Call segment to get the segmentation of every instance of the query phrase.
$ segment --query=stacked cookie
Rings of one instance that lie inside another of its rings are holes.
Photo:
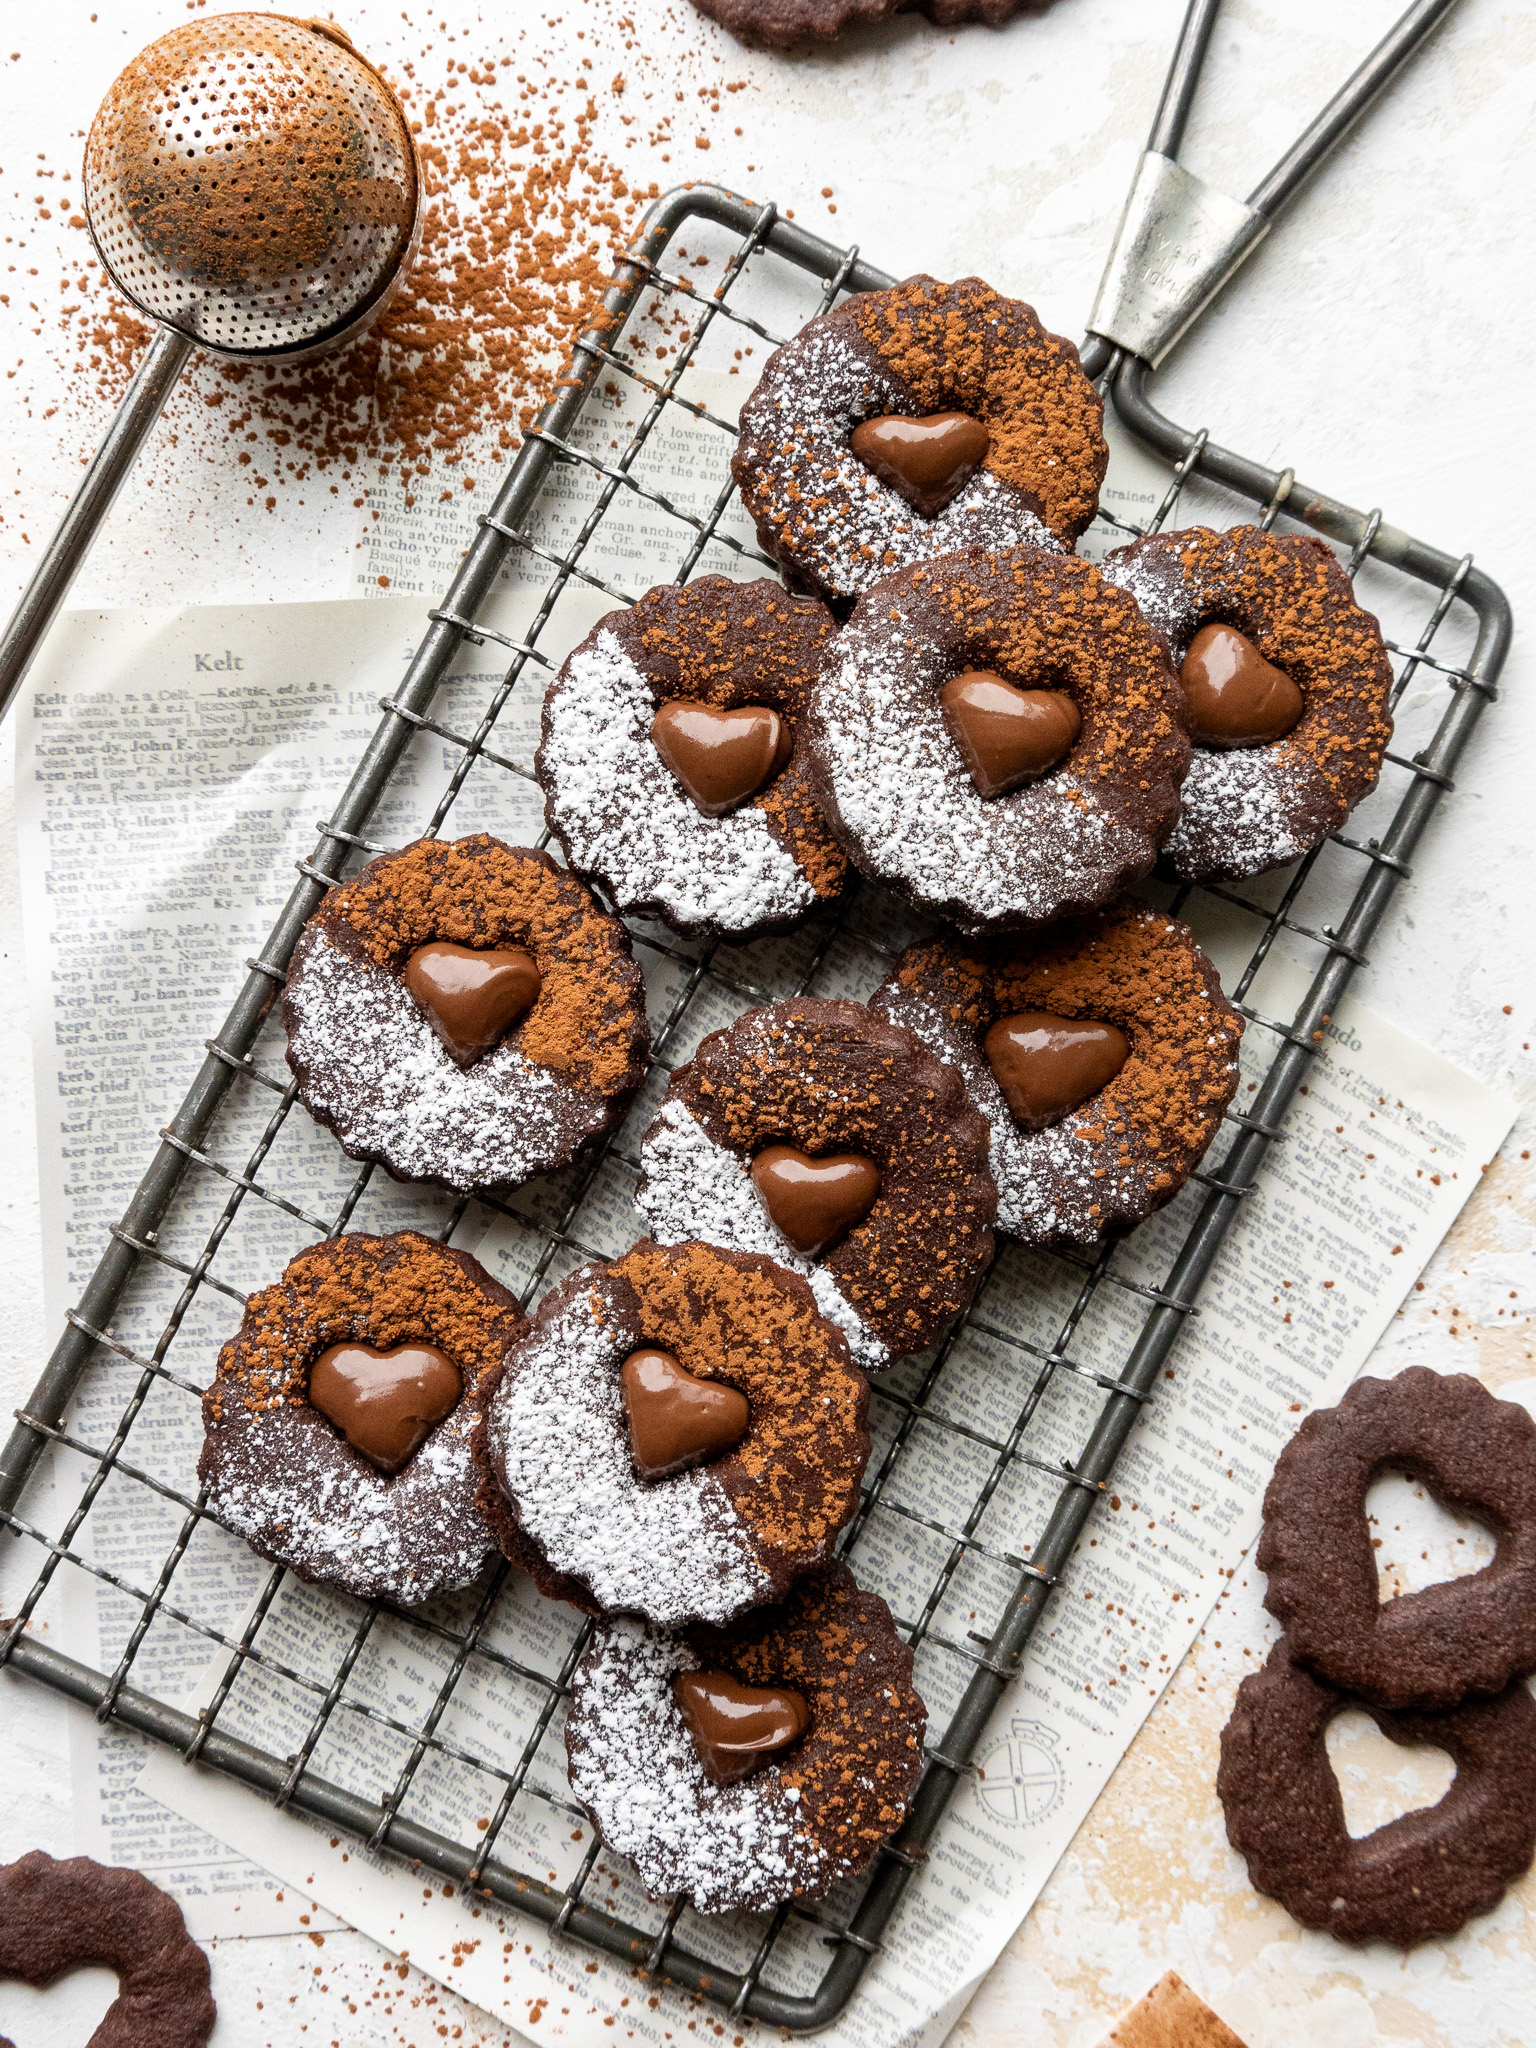
[[[1392,1380],[1361,1379],[1336,1408],[1310,1415],[1281,1456],[1266,1497],[1258,1563],[1270,1578],[1265,1604],[1286,1626],[1263,1670],[1244,1681],[1222,1740],[1218,1787],[1232,1844],[1246,1859],[1251,1881],[1303,1923],[1354,1942],[1380,1938],[1402,1947],[1459,1929],[1470,1916],[1492,1908],[1536,1852],[1536,1706],[1524,1678],[1536,1669],[1536,1424],[1523,1408],[1491,1396],[1476,1379],[1412,1368]],[[1381,1603],[1365,1505],[1371,1482],[1387,1468],[1421,1481],[1443,1506],[1480,1518],[1498,1539],[1494,1561],[1482,1570]],[[1456,1765],[1455,1781],[1437,1805],[1409,1812],[1361,1839],[1350,1837],[1325,1742],[1329,1722],[1350,1706],[1362,1707],[1393,1742],[1447,1751]]]
[[[855,868],[947,927],[898,957],[868,1004],[805,997],[755,1008],[697,1046],[642,1137],[636,1199],[652,1237],[558,1285],[532,1317],[471,1258],[415,1233],[342,1236],[302,1253],[250,1305],[206,1396],[202,1475],[215,1511],[262,1555],[352,1594],[412,1602],[471,1583],[498,1549],[546,1593],[598,1618],[573,1684],[567,1735],[572,1787],[610,1846],[631,1854],[647,1885],[713,1910],[815,1897],[864,1866],[905,1817],[921,1768],[925,1713],[890,1613],[836,1562],[869,1453],[867,1375],[935,1346],[968,1307],[1002,1230],[1029,1244],[1089,1254],[1169,1201],[1200,1160],[1236,1087],[1240,1022],[1187,929],[1122,894],[1166,855],[1180,873],[1253,872],[1334,823],[1379,758],[1380,643],[1325,549],[1261,535],[1176,535],[1125,550],[1100,574],[1070,552],[1093,516],[1106,461],[1101,404],[1068,344],[974,278],[948,288],[923,277],[835,309],[774,356],[742,416],[735,477],[787,585],[708,578],[651,591],[576,646],[546,694],[536,769],[564,864],[484,835],[385,854],[328,894],[295,949],[283,1002],[298,1095],[352,1156],[457,1193],[510,1191],[607,1141],[637,1096],[650,1049],[643,983],[619,912],[729,943],[784,931],[838,899]]]

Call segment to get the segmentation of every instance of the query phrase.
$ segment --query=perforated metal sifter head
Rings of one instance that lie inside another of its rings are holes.
[[[84,210],[101,259],[121,291],[149,317],[226,356],[261,359],[309,352],[361,330],[382,309],[407,267],[420,212],[420,178],[411,136],[394,94],[332,23],[233,12],[188,22],[147,47],[119,75],[97,114],[88,139],[84,167]]]

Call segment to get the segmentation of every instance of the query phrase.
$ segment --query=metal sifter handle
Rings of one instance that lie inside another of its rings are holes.
[[[1234,200],[1184,169],[1176,160],[1221,0],[1190,0],[1145,153],[1137,171],[1088,323],[1091,338],[1083,352],[1084,368],[1095,378],[1108,366],[1112,346],[1157,366],[1265,235],[1278,214],[1337,145],[1456,1],[1416,0],[1245,201]]]

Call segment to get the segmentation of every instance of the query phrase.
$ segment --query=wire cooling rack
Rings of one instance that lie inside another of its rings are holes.
[[[1499,589],[1473,567],[1166,421],[1148,399],[1146,366],[1094,342],[1085,358],[1125,424],[1169,465],[1165,491],[1143,520],[1109,519],[1128,534],[1161,527],[1187,489],[1208,518],[1304,522],[1341,544],[1368,604],[1399,617],[1397,706],[1414,678],[1444,685],[1420,750],[1393,753],[1373,809],[1292,871],[1240,888],[1187,889],[1165,899],[1200,932],[1211,918],[1244,926],[1246,963],[1229,992],[1267,1048],[1258,1085],[1227,1118],[1222,1156],[1181,1199],[1188,1223],[1164,1272],[1136,1271],[1122,1248],[1082,1262],[1032,1255],[1062,1307],[1043,1342],[1002,1326],[993,1282],[937,1355],[875,1382],[876,1450],[846,1547],[863,1576],[890,1528],[926,1546],[928,1593],[897,1621],[921,1655],[933,1737],[910,1819],[864,1880],[820,1907],[707,1925],[677,1905],[624,1915],[599,1897],[601,1844],[589,1840],[565,1875],[519,1867],[506,1852],[516,1811],[539,1802],[566,1827],[575,1810],[548,1759],[570,1673],[587,1633],[576,1617],[542,1660],[519,1641],[514,1607],[531,1596],[504,1572],[459,1606],[413,1614],[338,1601],[338,1651],[326,1669],[292,1669],[266,1643],[285,1574],[272,1571],[239,1621],[203,1608],[191,1559],[204,1535],[226,1544],[193,1477],[195,1401],[213,1366],[196,1310],[210,1295],[243,1300],[220,1256],[255,1204],[280,1212],[302,1239],[356,1224],[371,1171],[345,1168],[332,1210],[283,1180],[283,1133],[296,1097],[277,1060],[259,1058],[292,945],[326,888],[377,845],[366,835],[408,751],[424,732],[443,749],[444,781],[420,831],[442,827],[472,772],[526,775],[504,740],[558,662],[561,601],[589,588],[618,602],[732,556],[765,572],[728,481],[734,427],[686,393],[694,364],[738,365],[746,389],[764,352],[813,311],[892,279],[763,206],[708,187],[674,191],[652,209],[607,301],[611,324],[584,337],[556,397],[528,436],[273,930],[90,1280],[0,1460],[0,1517],[37,1555],[37,1573],[0,1645],[1,1662],[328,1825],[491,1897],[738,2015],[801,2031],[828,2024],[849,2002],[935,1832],[1172,1348],[1345,990],[1400,883],[1504,662],[1510,619]],[[638,925],[635,941],[669,976],[655,1039],[658,1086],[703,1029],[751,1003],[816,986],[840,953],[862,944],[880,967],[881,906],[864,890],[834,919],[809,927],[761,981],[750,950],[685,945]],[[638,1121],[594,1159],[512,1212],[526,1240],[525,1303],[599,1245],[583,1219],[604,1174],[632,1172]],[[129,1616],[114,1669],[94,1670],[56,1651],[29,1622],[66,1567],[108,1583]],[[385,1624],[435,1657],[427,1711],[409,1718],[348,1690],[371,1632]],[[458,1689],[485,1660],[517,1679],[534,1701],[521,1755],[479,1750],[452,1713]],[[210,1703],[194,1716],[144,1681],[146,1639],[176,1628],[219,1668]],[[256,1673],[302,1703],[302,1738],[271,1749],[221,1726],[228,1701]],[[163,1537],[138,1565],[99,1562],[81,1529],[108,1487],[140,1504]],[[1294,1017],[1260,1015],[1249,999],[1266,958],[1278,944],[1311,957],[1315,978]],[[971,1345],[1005,1377],[1011,1408],[1000,1426],[946,1397]],[[482,702],[443,713],[439,693],[467,643],[506,661]],[[647,472],[647,443],[681,419],[699,449],[691,496]],[[427,1772],[472,1780],[462,1832],[422,1823],[412,1799]],[[325,1762],[348,1754],[349,1715],[394,1738],[398,1763],[373,1782]],[[153,1343],[128,1344],[112,1325],[128,1296],[154,1281],[169,1300]],[[545,577],[531,620],[514,636],[487,623],[506,575]],[[53,1502],[28,1481],[48,1445],[60,1446],[87,1475],[78,1499]],[[923,1494],[924,1448],[942,1440],[967,1452],[966,1493]],[[256,1142],[227,1158],[217,1143],[231,1105],[269,1102]],[[1070,1456],[1043,1429],[1048,1395],[1067,1385],[1083,1425]],[[642,539],[620,588],[605,545],[605,520],[618,507]],[[180,1464],[154,1457],[143,1417],[181,1403]],[[1022,1473],[1037,1508],[1026,1532],[995,1512]],[[204,1200],[196,1245],[171,1248],[194,1188]],[[424,1196],[445,1238],[472,1205]],[[114,1408],[83,1402],[105,1372],[124,1396]],[[612,434],[585,432],[595,406]],[[798,1945],[788,1989],[778,1961]]]

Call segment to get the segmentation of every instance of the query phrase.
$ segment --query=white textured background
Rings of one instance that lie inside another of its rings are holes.
[[[1525,502],[1533,468],[1536,278],[1530,220],[1536,172],[1536,9],[1465,0],[1157,380],[1165,412],[1454,551],[1471,549],[1509,591],[1519,619],[1536,596]],[[788,59],[741,51],[677,0],[633,0],[634,51],[609,0],[506,0],[485,10],[443,0],[430,13],[474,55],[535,22],[543,43],[614,54],[658,97],[725,78],[745,80],[706,160],[638,144],[624,168],[664,186],[691,172],[779,201],[897,273],[974,271],[1036,303],[1050,326],[1079,334],[1150,117],[1181,8],[1172,0],[1062,0],[998,33],[901,20],[835,51]],[[1239,1579],[956,2036],[985,2048],[1020,2039],[1084,2048],[1168,1965],[1176,1966],[1256,2048],[1301,2041],[1345,2048],[1493,2048],[1530,2041],[1536,1990],[1530,1879],[1469,1933],[1402,1958],[1306,1935],[1248,1887],[1225,1842],[1212,1788],[1216,1738],[1239,1676],[1263,1653],[1262,1583]],[[79,240],[38,216],[38,169],[77,168],[80,139],[105,88],[133,50],[187,14],[162,0],[11,0],[0,24],[0,370],[0,595],[17,591],[106,413],[52,358],[61,259]],[[1485,719],[1455,797],[1362,987],[1370,1002],[1480,1075],[1530,1092],[1536,997],[1529,893],[1536,828],[1531,664],[1518,642],[1501,705]],[[348,588],[350,539],[338,520],[250,516],[237,474],[170,447],[175,405],[77,592],[82,601],[206,602],[332,596]],[[1398,11],[1393,0],[1228,0],[1184,157],[1194,169],[1242,196]],[[1536,1207],[1527,1116],[1391,1334],[1378,1365],[1476,1370],[1496,1389],[1536,1374],[1528,1325],[1500,1312],[1529,1281]],[[331,1936],[321,1957],[305,1940],[222,1945],[214,1963],[221,2045],[502,2040],[501,2031],[414,1983],[387,2021],[363,2001],[380,1987],[382,1957],[361,1939]],[[31,1104],[6,740],[0,835],[0,1216],[0,1412],[22,1398],[43,1356]],[[71,1844],[61,1706],[13,1681],[0,1681],[0,1855]],[[85,2040],[105,1979],[50,2007],[0,1985],[0,2026],[27,2048]],[[391,62],[417,55],[422,38],[394,0],[338,8],[360,46]]]

